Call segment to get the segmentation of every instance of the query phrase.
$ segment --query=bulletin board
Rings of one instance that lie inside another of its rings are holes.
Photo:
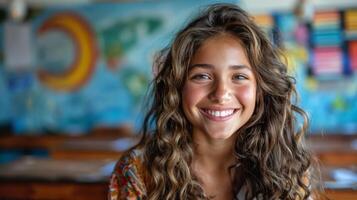
[[[255,16],[256,20],[278,47],[283,49],[288,62],[289,71],[296,79],[296,84],[299,96],[299,100],[298,104],[307,112],[310,120],[310,132],[317,134],[353,134],[357,133],[357,73],[356,62],[357,56],[356,52],[357,38],[357,8],[350,8],[342,10],[328,10],[316,11],[311,22],[300,22],[293,13],[278,12],[274,13]]]

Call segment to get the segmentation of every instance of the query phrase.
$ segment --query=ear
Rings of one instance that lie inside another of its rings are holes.
[[[157,63],[154,62],[152,66],[152,72],[153,78],[157,78],[156,77],[158,74],[158,68],[159,68]]]
[[[163,63],[162,64],[163,60],[163,57],[161,52],[156,53],[153,57],[153,59],[152,72],[153,78],[156,78],[159,72],[160,67]]]

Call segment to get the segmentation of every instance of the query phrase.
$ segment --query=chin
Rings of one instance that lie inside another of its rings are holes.
[[[215,132],[217,133],[208,133],[208,135],[211,139],[220,140],[226,140],[232,138],[232,136],[236,133],[232,132],[234,133],[219,133]]]

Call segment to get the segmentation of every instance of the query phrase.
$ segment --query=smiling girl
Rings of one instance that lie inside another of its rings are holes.
[[[233,4],[216,4],[210,6],[178,33],[174,41],[157,59],[158,72],[152,83],[150,108],[143,125],[143,137],[140,143],[125,154],[118,162],[111,178],[109,199],[147,199],[151,200],[166,199],[215,199],[219,200],[236,199],[306,199],[310,196],[309,175],[311,156],[304,146],[304,136],[307,125],[306,114],[292,102],[295,92],[294,79],[287,74],[286,66],[281,60],[279,52],[270,42],[245,11]],[[302,115],[303,123],[298,126],[295,113]]]

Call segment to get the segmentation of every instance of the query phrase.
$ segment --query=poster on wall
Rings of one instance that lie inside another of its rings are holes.
[[[32,26],[28,23],[5,22],[3,26],[4,26],[4,55],[5,61],[4,65],[8,71],[30,71],[34,64],[34,57],[33,40],[31,27]]]

